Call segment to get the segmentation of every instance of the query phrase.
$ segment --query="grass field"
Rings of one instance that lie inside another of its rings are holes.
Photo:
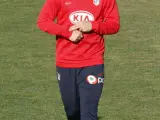
[[[0,120],[66,120],[62,104],[60,97],[55,74],[55,60],[54,56],[55,48],[55,37],[42,32],[36,27],[36,21],[38,13],[44,1],[45,0],[0,0]],[[121,18],[121,31],[116,35],[106,37],[105,72],[106,79],[105,80],[105,85],[99,108],[99,116],[100,120],[160,120],[160,0],[118,0],[119,7]]]

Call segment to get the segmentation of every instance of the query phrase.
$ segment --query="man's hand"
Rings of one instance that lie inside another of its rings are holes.
[[[72,33],[71,37],[68,39],[73,42],[77,42],[83,38],[82,32],[78,31],[79,30],[74,30]]]
[[[70,27],[69,31],[80,30],[78,31],[85,32],[90,32],[92,30],[92,26],[91,22],[85,22],[87,21],[83,22],[79,22],[74,25]]]

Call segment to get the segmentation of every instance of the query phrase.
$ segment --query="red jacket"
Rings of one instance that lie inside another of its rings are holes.
[[[38,26],[41,30],[53,35],[56,35],[57,40],[56,41],[56,65],[60,67],[65,67],[72,68],[89,66],[93,65],[102,64],[104,63],[104,57],[103,59],[105,48],[103,35],[111,34],[115,34],[119,31],[120,25],[119,14],[117,5],[116,0],[46,0],[46,1],[41,10],[38,19],[37,24]],[[90,21],[92,24],[92,31],[88,33],[83,33],[83,38],[78,44],[72,43],[69,39],[72,33],[69,31],[69,27],[76,23],[78,21]],[[57,16],[57,23],[52,22]]]

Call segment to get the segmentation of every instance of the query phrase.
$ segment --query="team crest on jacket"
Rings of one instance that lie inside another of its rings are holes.
[[[100,4],[100,0],[93,0],[93,4],[97,6]]]

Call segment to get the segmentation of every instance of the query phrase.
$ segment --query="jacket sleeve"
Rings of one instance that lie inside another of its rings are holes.
[[[58,12],[60,8],[60,2],[59,4],[57,0],[46,0],[46,1],[43,6],[39,14],[37,22],[37,27],[38,25],[39,29],[50,34],[64,37],[68,39],[71,35],[71,32],[69,32],[69,28],[68,26],[60,25],[57,24],[53,22],[54,20],[57,16]]]
[[[104,8],[103,6],[104,13],[103,11],[104,21],[102,22],[94,21],[90,22],[92,23],[92,30],[97,33],[100,34],[104,35],[109,34],[115,34],[119,31],[120,27],[120,21],[118,7],[116,1],[117,0],[103,0],[107,2],[105,3],[104,4]]]

